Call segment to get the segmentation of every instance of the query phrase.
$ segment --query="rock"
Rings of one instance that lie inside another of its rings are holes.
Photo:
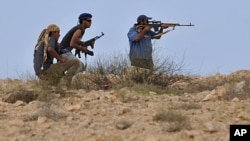
[[[240,101],[238,97],[235,97],[230,101],[235,102],[239,102]]]
[[[121,120],[116,123],[116,128],[120,130],[123,130],[129,128],[133,123],[129,121],[123,120]]]
[[[71,111],[79,110],[81,108],[81,104],[76,104],[78,105],[70,105],[66,107],[66,110]]]
[[[43,116],[39,116],[37,120],[38,125],[39,124],[44,123],[47,121],[47,117]]]
[[[151,91],[149,91],[149,94],[152,95],[156,95],[158,93]]]
[[[222,97],[226,94],[227,90],[225,86],[220,86],[216,88],[216,94],[218,97]]]
[[[217,132],[218,130],[215,123],[211,122],[207,122],[203,124],[204,126],[204,131],[214,133],[212,132]]]
[[[14,105],[17,106],[23,106],[27,104],[28,103],[26,103],[22,101],[18,100],[19,101],[16,101]]]
[[[213,95],[211,94],[209,94],[205,96],[202,100],[203,101],[209,101],[213,99]]]
[[[239,94],[243,92],[243,88],[245,85],[245,81],[242,81],[238,83],[235,85],[235,91],[238,95]]]

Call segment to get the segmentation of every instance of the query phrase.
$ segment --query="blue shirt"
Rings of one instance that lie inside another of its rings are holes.
[[[151,31],[147,32],[141,40],[136,42],[134,40],[138,33],[136,30],[136,26],[132,26],[127,34],[129,40],[130,50],[129,55],[130,59],[152,59],[152,43],[151,41],[156,34],[156,33],[150,30]]]

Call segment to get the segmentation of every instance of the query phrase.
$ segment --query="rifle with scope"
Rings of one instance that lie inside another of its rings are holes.
[[[159,29],[162,25],[163,24],[167,25],[169,27],[173,27],[173,29],[177,26],[194,26],[194,25],[190,23],[188,24],[171,23],[163,23],[160,21],[152,20],[154,21],[148,21],[148,25],[148,26],[149,26],[154,29],[155,32],[159,31]],[[138,25],[136,27],[137,31],[140,31],[142,27],[143,28],[145,27],[143,26],[147,26],[147,25]]]

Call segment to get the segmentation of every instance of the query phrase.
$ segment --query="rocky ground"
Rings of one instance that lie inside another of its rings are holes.
[[[104,90],[92,90],[76,89],[70,90],[54,88],[48,91],[42,89],[36,90],[38,86],[32,81],[23,82],[19,80],[9,79],[0,80],[0,141],[80,141],[84,140],[93,141],[229,141],[229,124],[250,124],[250,102],[249,95],[250,85],[249,81],[250,75],[250,71],[238,71],[228,75],[217,74],[213,76],[201,77],[197,76],[193,76],[186,80],[179,79],[163,88],[158,89],[168,89],[165,91],[151,90],[149,85],[140,85],[148,88],[144,92],[129,86],[117,88],[108,88]],[[25,98],[21,98],[12,94],[18,94],[25,95]],[[41,94],[46,96],[41,99]],[[37,92],[39,96],[35,95]]]

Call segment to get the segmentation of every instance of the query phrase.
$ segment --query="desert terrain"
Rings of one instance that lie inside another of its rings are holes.
[[[240,70],[227,75],[217,74],[210,76],[175,76],[164,78],[166,82],[162,81],[157,83],[151,79],[149,83],[136,83],[130,82],[129,84],[117,77],[105,77],[107,81],[96,84],[97,80],[90,83],[87,76],[80,76],[77,81],[81,80],[88,84],[88,88],[82,88],[79,86],[69,89],[65,88],[44,86],[35,80],[22,81],[22,80],[8,78],[0,80],[0,140],[3,141],[229,141],[229,126],[232,124],[250,124],[250,71],[246,70]],[[159,78],[153,78],[160,81]]]

